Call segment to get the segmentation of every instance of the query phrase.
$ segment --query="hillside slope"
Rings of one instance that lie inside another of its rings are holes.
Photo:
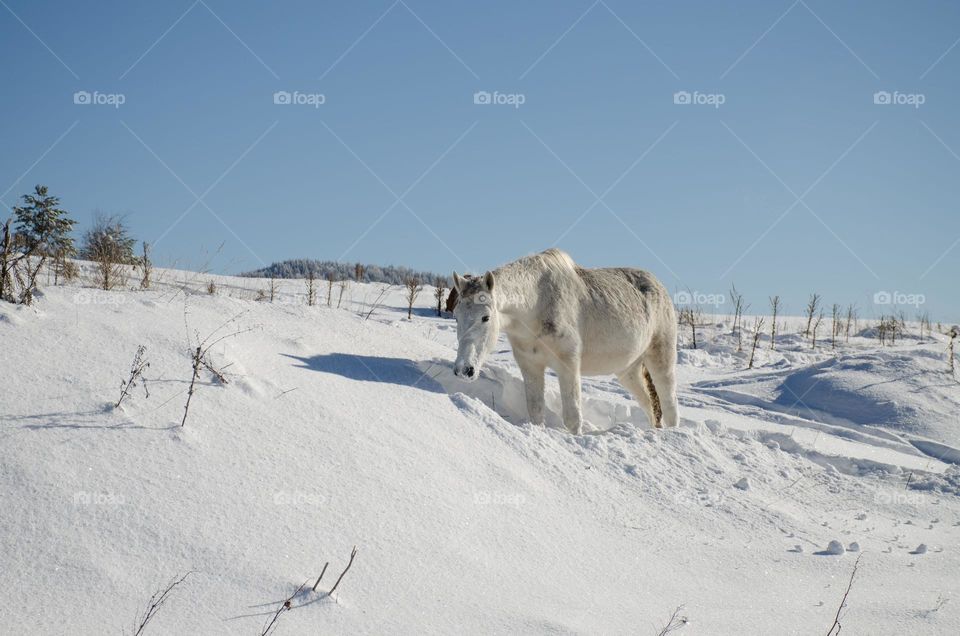
[[[147,634],[259,634],[284,598],[331,562],[317,593],[301,594],[279,619],[277,633],[657,633],[679,604],[686,634],[827,632],[858,554],[828,554],[831,540],[862,551],[861,569],[844,616],[844,632],[878,634],[960,632],[955,598],[960,530],[960,471],[907,444],[836,434],[829,423],[724,399],[697,384],[720,379],[689,361],[681,365],[683,425],[673,430],[651,431],[611,379],[590,379],[585,386],[586,409],[601,430],[580,437],[523,423],[519,378],[505,344],[478,384],[461,387],[449,371],[456,337],[450,320],[429,318],[427,292],[412,322],[394,293],[365,320],[368,300],[337,308],[308,307],[291,295],[272,304],[180,290],[173,282],[156,292],[99,292],[66,287],[48,288],[33,308],[0,306],[0,335],[6,371],[0,387],[0,578],[0,631],[7,633],[129,633],[150,595],[177,574],[192,572],[148,626]],[[187,340],[219,329],[221,334],[254,328],[216,344],[211,357],[228,374],[225,386],[203,373],[185,427],[179,426],[191,371]],[[147,346],[149,399],[137,388],[119,410],[112,407],[139,344]],[[359,555],[332,598],[323,594],[342,571],[355,544]],[[357,285],[353,298],[376,298],[376,288]],[[222,278],[220,290],[243,287],[248,281]],[[829,394],[816,408],[830,410]],[[954,439],[932,440],[953,449]]]

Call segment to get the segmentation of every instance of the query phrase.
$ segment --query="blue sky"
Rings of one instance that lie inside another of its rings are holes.
[[[229,274],[294,256],[352,260],[436,270],[480,270],[556,244],[586,266],[627,265],[650,269],[673,290],[723,295],[734,282],[756,309],[765,308],[767,295],[780,294],[791,314],[800,312],[809,292],[818,291],[828,303],[857,303],[865,317],[892,310],[873,301],[877,291],[915,295],[937,320],[960,320],[956,275],[960,258],[960,127],[960,4],[944,2],[732,2],[523,1],[229,2],[224,0],[90,3],[2,0],[0,8],[3,144],[0,191],[5,209],[36,183],[44,183],[83,224],[97,211],[126,214],[135,236],[153,243],[160,264],[204,265]],[[519,104],[473,103],[479,90]],[[324,103],[274,104],[277,90],[303,101]],[[97,100],[122,104],[73,103],[80,90]],[[675,104],[680,90],[705,103]],[[878,90],[903,103],[874,103]]]

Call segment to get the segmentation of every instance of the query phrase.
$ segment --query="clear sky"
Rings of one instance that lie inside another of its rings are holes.
[[[380,0],[367,2],[181,0],[145,1],[0,0],[2,67],[0,187],[4,209],[36,183],[44,183],[84,225],[96,210],[125,214],[136,237],[154,243],[158,262],[233,273],[287,258],[343,259],[440,271],[480,270],[556,244],[586,266],[629,265],[652,270],[674,291],[724,295],[734,282],[756,309],[766,309],[766,296],[780,294],[790,313],[799,313],[809,292],[819,291],[828,303],[857,303],[865,317],[889,311],[893,305],[875,305],[874,294],[899,292],[902,304],[922,299],[935,320],[960,321],[957,275],[960,258],[960,45],[960,4],[953,2],[829,2],[825,0],[722,2]],[[274,103],[277,91],[289,92],[291,103]]]

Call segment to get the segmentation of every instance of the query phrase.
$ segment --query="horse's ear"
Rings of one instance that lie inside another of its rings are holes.
[[[458,292],[462,292],[463,286],[465,281],[455,270],[453,273],[453,279],[454,285]]]
[[[494,276],[492,272],[488,271],[484,276],[484,282],[485,286],[488,291],[493,291],[494,285]]]

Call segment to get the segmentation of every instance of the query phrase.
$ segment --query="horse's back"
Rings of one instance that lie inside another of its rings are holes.
[[[622,305],[630,306],[639,303],[646,310],[656,310],[662,308],[672,310],[672,303],[666,288],[653,274],[645,270],[634,268],[618,267],[616,268],[578,269],[578,273],[592,302],[603,304]]]

